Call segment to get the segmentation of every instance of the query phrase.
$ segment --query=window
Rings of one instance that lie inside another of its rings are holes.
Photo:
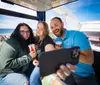
[[[0,1],[0,8],[1,8],[13,11],[26,14],[34,16],[37,16],[37,12],[33,10],[22,7],[17,5],[13,5],[2,2],[1,1],[1,0]],[[19,11],[19,9],[20,9],[20,10]]]
[[[38,21],[37,20],[33,20],[22,18],[10,16],[0,14],[0,34],[2,35],[6,35],[11,34],[16,27],[19,23],[25,23],[29,25],[33,30],[35,32]]]

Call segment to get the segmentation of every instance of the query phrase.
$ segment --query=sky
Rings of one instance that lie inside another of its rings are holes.
[[[75,14],[75,16],[79,21],[80,22],[96,21],[100,21],[100,0],[77,0],[77,1],[64,5],[60,7],[59,7],[62,11],[67,12],[68,12],[68,9],[74,16]],[[46,17],[48,22],[49,21],[50,21],[51,18],[55,16],[60,16],[60,15],[52,10],[48,10],[47,13],[48,13]],[[49,20],[48,18],[49,16]]]
[[[100,0],[76,0],[78,1],[72,2],[72,3],[61,6],[61,10],[62,8],[65,12],[66,11],[66,7],[75,15],[80,22],[93,21],[100,21]],[[26,22],[30,24],[28,25],[31,25],[34,30],[36,27],[37,22],[35,22],[32,20],[18,18],[5,16],[4,15],[0,15],[0,25],[1,29],[3,27],[5,28],[6,27],[10,28],[8,27],[15,28],[15,23],[16,25],[20,22]],[[46,21],[50,21],[50,19],[56,16],[62,17],[60,16],[62,15],[60,15],[54,11],[52,10],[50,10],[45,12],[49,14],[46,14],[46,19],[47,17]],[[11,7],[10,5],[10,7],[6,4],[4,4],[0,2],[0,7],[4,7],[7,6],[5,7],[10,8],[19,9],[16,7]],[[15,22],[14,20],[15,18]],[[28,14],[28,11],[27,12]],[[49,25],[49,22],[48,23]]]
[[[77,0],[77,1],[64,5],[60,7],[59,8],[65,12],[68,12],[69,9],[70,13],[71,11],[73,15],[75,15],[80,22],[93,21],[100,21],[100,0]],[[49,15],[54,14],[53,16],[56,16],[54,15],[58,16],[60,16],[52,11],[51,13],[49,9],[48,14],[49,12],[48,16],[51,17],[53,17]]]
[[[99,21],[100,19],[100,0],[78,0],[69,4],[65,5],[64,6],[71,10],[72,13],[78,18],[80,22],[89,21],[97,21],[95,20]]]
[[[100,23],[99,25],[100,21],[100,0],[77,0],[77,1],[64,5],[60,7],[59,7],[61,11],[62,11],[68,14],[68,15],[71,14],[72,14],[72,16],[70,16],[70,17],[72,21],[70,21],[67,17],[67,20],[66,21],[62,20],[67,23],[64,24],[65,28],[66,28],[66,27],[70,29],[75,29],[76,26],[76,29],[81,27],[82,26],[85,28],[87,28],[83,30],[94,30],[92,31],[96,30],[94,31],[99,30],[100,32]],[[62,18],[60,14],[61,14],[60,10],[57,14],[54,10],[48,10],[46,16],[47,14],[46,18],[46,22],[47,20],[48,24],[50,24],[50,20],[54,17],[57,16]],[[82,25],[81,24],[78,28],[76,24],[75,25],[73,20],[75,19],[75,20],[79,20],[77,21],[82,24]],[[89,24],[85,27],[84,23],[87,23],[85,22],[90,23],[90,22],[93,24]],[[91,29],[92,26],[92,28],[94,27],[95,29]],[[75,18],[72,18],[73,16],[73,14]],[[97,23],[99,24],[94,24]],[[73,21],[73,24],[72,22]]]

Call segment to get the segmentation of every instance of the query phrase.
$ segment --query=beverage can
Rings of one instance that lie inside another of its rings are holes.
[[[27,47],[29,47],[30,52],[33,51],[35,51],[35,44],[31,44]]]

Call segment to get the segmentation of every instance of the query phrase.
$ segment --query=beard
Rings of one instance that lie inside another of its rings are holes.
[[[54,32],[55,36],[60,37],[64,34],[64,29],[62,27],[60,30],[59,28],[59,33],[55,33]]]

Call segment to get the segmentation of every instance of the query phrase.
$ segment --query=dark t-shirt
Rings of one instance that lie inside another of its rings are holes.
[[[39,48],[40,52],[45,52],[45,47],[47,44],[51,44],[55,46],[55,44],[53,40],[50,36],[49,36],[45,37],[45,38],[41,43],[40,41],[38,46],[39,46],[38,50]]]

